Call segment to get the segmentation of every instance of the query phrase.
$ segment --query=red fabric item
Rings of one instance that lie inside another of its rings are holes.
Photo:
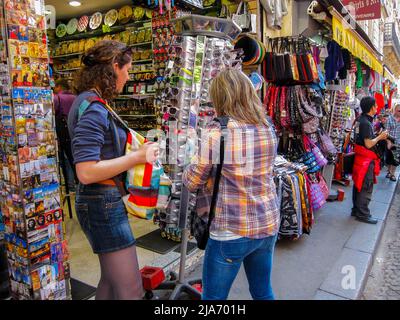
[[[370,166],[371,161],[375,161],[374,174],[374,184],[378,183],[376,178],[380,172],[380,160],[376,154],[372,151],[364,147],[359,145],[355,145],[354,149],[355,155],[352,177],[356,188],[359,192],[361,191],[365,176],[368,170],[369,164]]]
[[[374,70],[371,70],[372,83],[371,84],[369,87],[370,91],[374,85],[376,81],[375,72]]]
[[[383,109],[385,105],[384,98],[383,94],[376,92],[374,96],[378,108],[377,113],[378,114],[380,113],[381,109]]]

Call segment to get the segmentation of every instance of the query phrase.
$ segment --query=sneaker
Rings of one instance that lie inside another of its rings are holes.
[[[391,175],[390,178],[390,180],[396,182],[397,180],[396,176],[395,175]]]
[[[390,178],[391,176],[390,172],[388,172],[386,176],[386,178]]]

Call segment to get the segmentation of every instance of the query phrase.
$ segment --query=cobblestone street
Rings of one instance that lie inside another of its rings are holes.
[[[400,216],[400,189],[397,185],[395,196],[387,218],[386,224],[370,274],[363,294],[362,299],[367,300],[400,300]]]

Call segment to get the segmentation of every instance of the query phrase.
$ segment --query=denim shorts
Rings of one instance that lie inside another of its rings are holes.
[[[98,184],[85,185],[79,184],[76,196],[75,209],[80,224],[95,254],[107,253],[120,250],[131,246],[135,244],[135,239],[132,233],[125,207],[119,191],[117,187]]]

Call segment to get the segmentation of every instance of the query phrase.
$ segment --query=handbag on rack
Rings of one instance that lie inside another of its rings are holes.
[[[290,44],[289,40],[286,38],[282,38],[281,47],[281,52],[283,53],[284,59],[284,77],[285,81],[291,82],[296,79],[294,79],[292,63]]]
[[[284,74],[285,76],[285,60],[284,56],[281,51],[281,47],[279,47],[280,38],[274,38],[273,41],[273,51],[274,53],[273,58],[273,62],[275,74],[275,81],[277,82],[281,82],[285,81]]]
[[[321,150],[325,155],[326,156],[336,156],[337,154],[338,153],[336,148],[332,141],[332,140],[326,133],[323,128],[319,128],[318,132],[317,130],[319,143],[320,144]]]
[[[266,52],[264,62],[264,78],[269,82],[274,82],[276,78],[275,74],[273,57],[274,55],[272,43],[273,40],[269,38],[266,42]]]
[[[314,155],[317,163],[321,168],[327,165],[328,163],[328,161],[324,156],[321,151],[315,143],[306,135],[303,136],[303,137],[305,148],[307,151],[311,151]]]
[[[317,211],[318,210],[326,203],[326,199],[328,198],[329,194],[329,190],[324,178],[323,177],[321,173],[317,174],[315,179],[313,182],[308,176],[307,178],[308,184],[309,182],[310,191],[311,205],[313,209],[313,211]]]
[[[195,238],[197,243],[197,247],[202,250],[205,250],[206,248],[209,237],[211,223],[214,217],[219,188],[220,181],[223,163],[224,161],[225,141],[223,133],[221,134],[220,149],[220,162],[217,166],[214,182],[211,204],[209,208],[208,221],[205,221],[204,217],[208,214],[199,215],[196,210],[192,210],[191,214],[191,218],[190,227],[191,233]],[[219,118],[214,119],[220,123],[222,132],[226,129],[229,119],[228,117],[219,117]]]
[[[248,10],[248,6],[246,1],[241,1],[237,9],[236,14],[233,14],[232,19],[242,30],[242,32],[248,32],[252,31],[253,27],[252,26],[252,16]]]

